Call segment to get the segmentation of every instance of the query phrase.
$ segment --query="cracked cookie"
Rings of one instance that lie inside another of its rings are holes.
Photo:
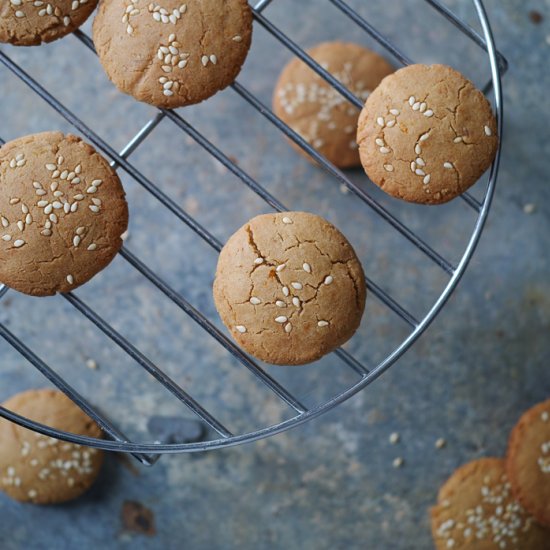
[[[320,153],[338,167],[345,168],[361,166],[355,137],[359,111],[322,78],[299,59],[295,58],[284,68],[278,80],[273,97],[273,110],[281,119],[299,134]],[[394,71],[393,67],[381,56],[357,44],[341,42],[324,42],[310,49],[306,52],[360,99],[365,100],[378,85],[383,78]],[[314,160],[292,141],[291,145],[310,160]]]
[[[361,161],[369,178],[390,195],[410,202],[426,204],[438,204],[446,202],[463,193],[476,182],[492,163],[498,147],[497,126],[490,104],[483,94],[468,80],[454,69],[441,65],[412,65],[399,70],[384,79],[378,88],[369,96],[359,118],[357,137]]]
[[[515,495],[519,501],[540,524],[550,528],[550,399],[533,407],[524,414],[512,431],[509,442],[507,457],[507,472]]]
[[[514,497],[505,470],[505,460],[495,458],[484,458],[469,463],[457,469],[440,490],[437,505],[431,509],[431,518],[432,532],[436,548],[440,550],[499,550],[503,548],[514,550],[550,550],[550,533],[539,526]]]
[[[38,504],[53,504],[65,502],[78,498],[93,485],[100,471],[104,457],[101,451],[65,442],[36,433],[14,424],[7,420],[0,418],[0,488],[9,496],[17,501]],[[90,418],[68,398],[59,391],[44,389],[24,392],[14,396],[1,405],[8,410],[39,423],[64,431],[95,438],[101,438],[101,430],[94,421]]]
[[[121,237],[128,225],[128,208],[121,182],[106,160],[90,146],[77,137],[56,132],[47,132],[20,138],[6,144],[0,150],[0,282],[23,293],[38,296],[45,296],[72,290],[85,283],[110,263],[122,245]]]
[[[83,24],[95,9],[98,0],[5,0],[0,3],[0,42],[9,43],[20,46],[31,46],[51,42],[73,32]]]
[[[365,308],[366,288],[363,269],[351,245],[334,226],[319,216],[304,212],[258,215],[242,227],[230,238],[220,253],[213,290],[215,303],[222,320],[238,343],[250,354],[269,363],[283,365],[299,365],[314,361],[346,342],[358,328]]]
[[[246,0],[161,0],[154,2],[147,0],[102,0],[93,25],[93,39],[102,64],[110,79],[122,92],[129,94],[138,100],[158,107],[175,108],[200,102],[231,84],[239,73],[250,48],[252,29],[252,12]]]

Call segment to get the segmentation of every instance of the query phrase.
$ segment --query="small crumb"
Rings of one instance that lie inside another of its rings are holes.
[[[86,362],[86,367],[92,370],[97,370],[98,368],[97,362],[96,361],[92,359],[88,359]]]
[[[400,468],[403,466],[404,462],[403,458],[399,457],[398,457],[394,459],[392,464],[394,468]]]
[[[438,438],[435,443],[435,447],[438,449],[443,449],[446,445],[446,440],[442,438]]]
[[[531,10],[528,15],[532,23],[537,25],[541,23],[542,22],[544,18],[542,14],[539,11],[535,10]]]
[[[349,188],[344,184],[340,184],[340,192],[345,195],[349,194]]]
[[[392,444],[396,444],[400,441],[400,437],[399,433],[395,432],[393,432],[389,437],[389,442]]]
[[[523,212],[526,214],[530,214],[534,213],[536,209],[536,205],[532,203],[528,203],[523,206]]]
[[[129,235],[129,231],[127,229],[121,236],[122,241],[124,241],[128,240]]]

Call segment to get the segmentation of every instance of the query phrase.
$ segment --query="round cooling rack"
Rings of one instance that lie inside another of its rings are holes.
[[[481,235],[490,207],[496,183],[500,158],[500,145],[491,168],[483,199],[479,200],[467,193],[460,197],[477,215],[471,236],[456,267],[439,254],[369,194],[318,153],[241,84],[236,81],[232,86],[233,90],[269,121],[298,145],[342,185],[403,236],[447,275],[448,279],[442,292],[422,319],[417,319],[373,281],[367,277],[368,291],[410,327],[410,331],[397,347],[373,368],[368,369],[344,349],[334,352],[355,374],[357,381],[339,394],[309,409],[242,351],[208,319],[136,256],[125,247],[120,251],[121,257],[173,302],[228,351],[262,383],[296,413],[292,418],[264,428],[238,435],[232,433],[217,419],[77,296],[71,293],[62,296],[67,301],[175,396],[220,437],[195,443],[175,444],[133,443],[1,322],[0,335],[52,383],[69,397],[101,426],[106,436],[105,441],[59,431],[20,416],[0,406],[0,416],[44,435],[83,445],[111,451],[131,453],[144,464],[151,465],[163,454],[203,451],[251,442],[277,434],[304,423],[336,407],[374,381],[410,348],[439,313],[458,284],[467,267]],[[218,239],[167,196],[127,160],[163,119],[168,119],[221,163],[250,189],[277,211],[288,210],[285,206],[176,112],[161,109],[136,135],[119,154],[0,49],[0,62],[34,91],[99,150],[112,160],[112,165],[123,170],[165,206],[217,252],[223,247]],[[501,145],[503,117],[501,78],[507,67],[506,60],[496,49],[486,11],[481,0],[472,0],[483,32],[483,36],[464,23],[438,0],[424,0],[426,4],[454,25],[467,37],[487,52],[492,76],[484,91],[493,91],[499,139]],[[361,108],[363,103],[262,14],[274,0],[260,0],[253,8],[255,21],[295,55],[299,57],[356,107]],[[375,40],[404,66],[413,62],[343,0],[327,0]],[[86,48],[93,50],[93,44],[87,35],[77,30],[76,36]],[[10,290],[0,286],[0,299]]]

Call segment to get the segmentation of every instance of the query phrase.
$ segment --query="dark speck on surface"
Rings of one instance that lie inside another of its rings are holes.
[[[123,530],[148,536],[154,536],[156,533],[155,520],[153,512],[140,503],[135,501],[124,501],[121,514],[122,518]]]
[[[541,23],[544,19],[543,14],[536,10],[531,10],[529,13],[529,17],[532,23],[537,25]]]

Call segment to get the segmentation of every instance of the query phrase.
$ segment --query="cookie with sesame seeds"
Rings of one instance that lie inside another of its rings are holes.
[[[0,418],[0,489],[17,501],[38,504],[53,504],[65,502],[78,498],[92,486],[100,471],[104,457],[104,452],[54,439],[31,431]],[[95,438],[101,438],[101,430],[94,421],[61,392],[49,389],[42,389],[19,393],[1,405],[14,413],[42,424],[67,432]]]
[[[380,85],[368,98],[359,118],[357,137],[362,165],[370,179],[391,196],[415,203],[436,204],[448,202],[470,188],[490,166],[495,157],[498,148],[497,125],[490,103],[478,89],[458,71],[443,65],[410,65],[385,78]]]
[[[126,231],[128,222],[128,209],[120,179],[104,158],[93,148],[77,137],[56,132],[45,132],[16,139],[0,147],[0,282],[23,293],[36,296],[45,296],[70,291],[85,283],[109,264],[122,246],[121,235]]]
[[[141,101],[158,107],[175,108],[198,103],[208,98],[231,84],[239,73],[250,48],[252,33],[252,13],[247,0],[129,0],[101,0],[93,26],[93,38],[99,57],[108,76],[118,89]]]
[[[438,550],[499,550],[504,548],[511,550],[550,550],[550,533],[538,525],[535,521],[514,497],[506,472],[504,459],[483,458],[471,462],[457,469],[439,491],[438,502],[431,510],[431,523],[433,539]]]
[[[255,357],[269,363],[281,365],[299,365],[314,361],[345,343],[359,327],[365,306],[366,288],[363,269],[351,245],[337,228],[321,217],[305,212],[289,212],[280,214],[268,214],[255,217],[233,234],[220,253],[213,290],[215,303],[222,320],[240,346]]]
[[[0,42],[9,43],[20,46],[31,46],[54,41],[71,33],[81,26],[88,18],[96,7],[98,0],[6,0],[0,3]]]
[[[540,524],[550,528],[550,399],[533,407],[524,413],[512,431],[510,436],[507,455],[507,471],[515,496],[519,501]]]
[[[273,99],[273,111],[280,118],[337,167],[346,168],[361,166],[355,136],[359,111],[328,83],[299,59],[295,58],[288,63],[282,71],[275,88]],[[383,57],[357,44],[335,41],[322,43],[306,51],[309,55],[359,98],[364,101],[384,77],[392,73],[394,69]],[[292,141],[290,142],[296,150],[312,160],[305,152]]]

